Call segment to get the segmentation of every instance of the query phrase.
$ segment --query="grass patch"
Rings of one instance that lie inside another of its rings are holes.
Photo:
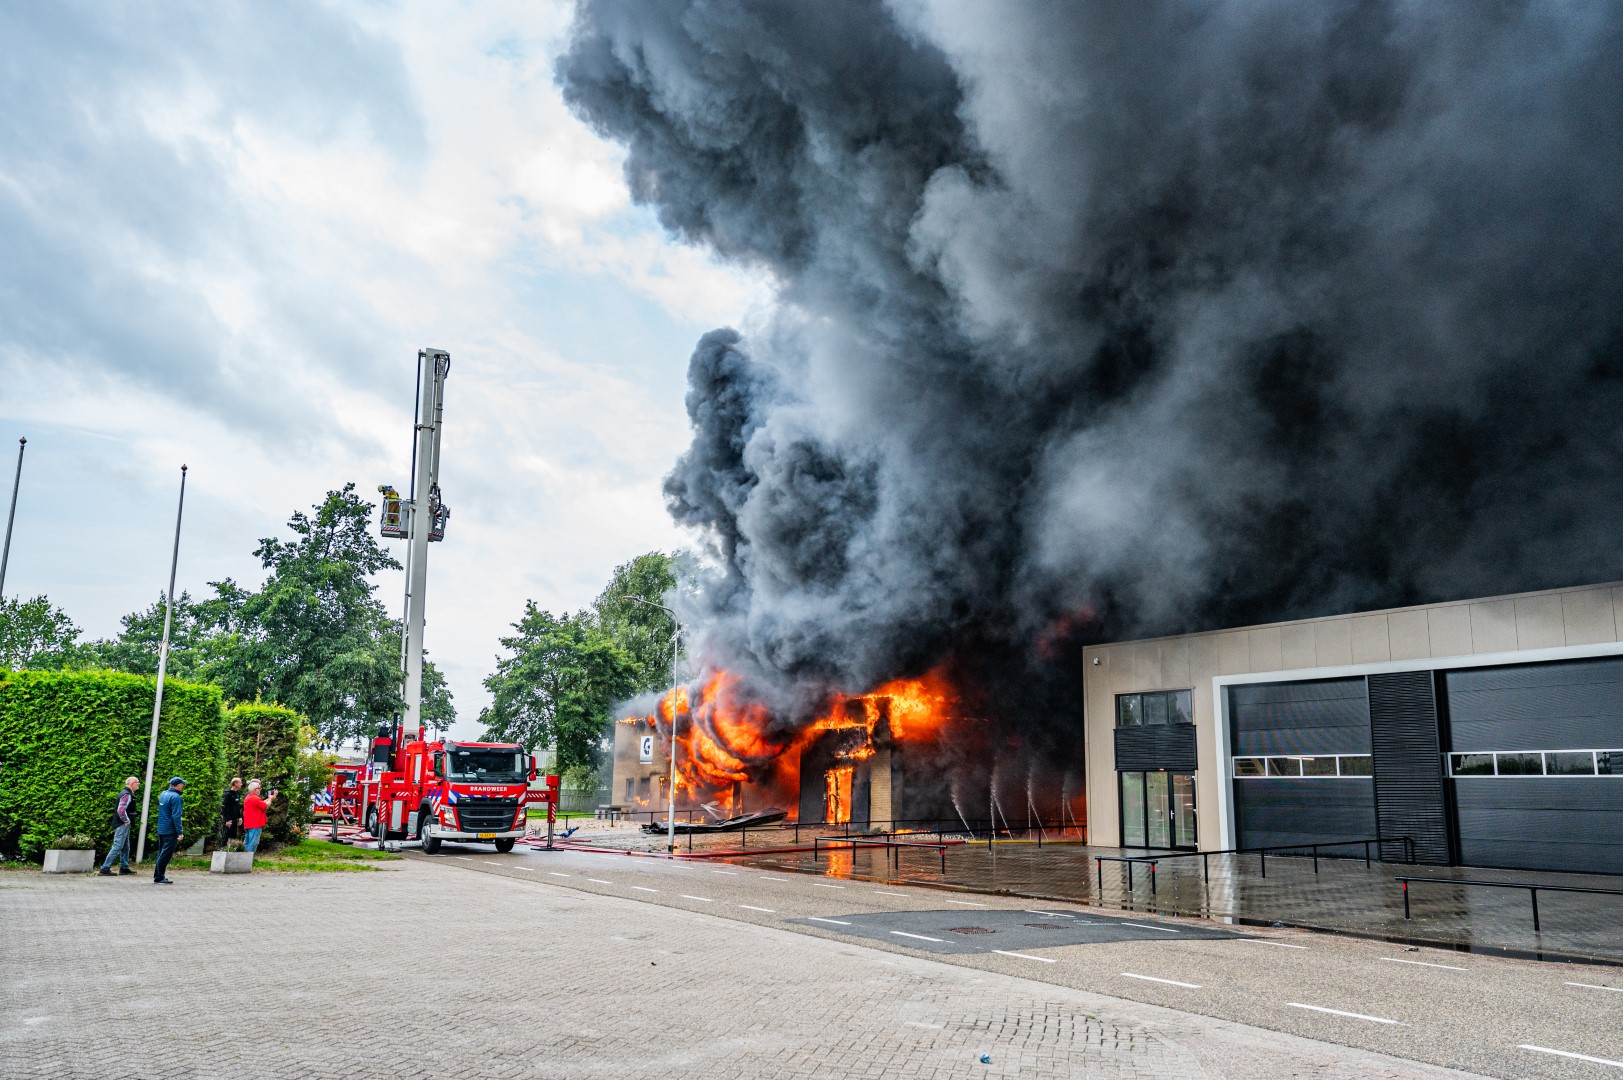
[[[364,872],[382,869],[376,863],[401,861],[403,857],[397,853],[369,850],[323,840],[306,839],[269,853],[255,853],[254,872]],[[182,869],[209,870],[210,857],[176,856],[170,865]]]

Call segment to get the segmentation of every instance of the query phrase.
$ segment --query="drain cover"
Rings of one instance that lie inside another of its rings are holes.
[[[956,928],[948,928],[947,932],[964,935],[977,934],[989,934],[997,932],[992,929],[981,927],[958,927]]]

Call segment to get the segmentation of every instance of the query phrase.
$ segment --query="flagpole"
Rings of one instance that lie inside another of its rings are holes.
[[[4,583],[7,564],[9,560],[9,551],[18,493],[20,486],[20,476],[27,439],[22,436],[19,440],[19,448],[16,472],[5,534],[3,550],[0,550],[0,601],[4,596]]]
[[[138,837],[136,863],[144,860],[144,847],[147,831],[159,720],[163,698],[172,621],[174,593],[178,566],[178,550],[180,540],[187,467],[184,463],[181,467],[181,482],[169,585],[166,601],[166,613],[161,645],[156,685],[155,702],[151,725],[143,791],[143,802],[140,829]]]

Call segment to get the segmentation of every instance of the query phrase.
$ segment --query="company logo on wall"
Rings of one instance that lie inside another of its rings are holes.
[[[639,758],[640,763],[645,764],[649,764],[653,762],[654,740],[654,736],[650,735],[644,735],[640,737]]]

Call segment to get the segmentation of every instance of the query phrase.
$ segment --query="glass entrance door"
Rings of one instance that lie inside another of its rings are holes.
[[[1141,847],[1167,849],[1197,847],[1194,775],[1161,771],[1118,772],[1121,816],[1121,843],[1123,847]]]

